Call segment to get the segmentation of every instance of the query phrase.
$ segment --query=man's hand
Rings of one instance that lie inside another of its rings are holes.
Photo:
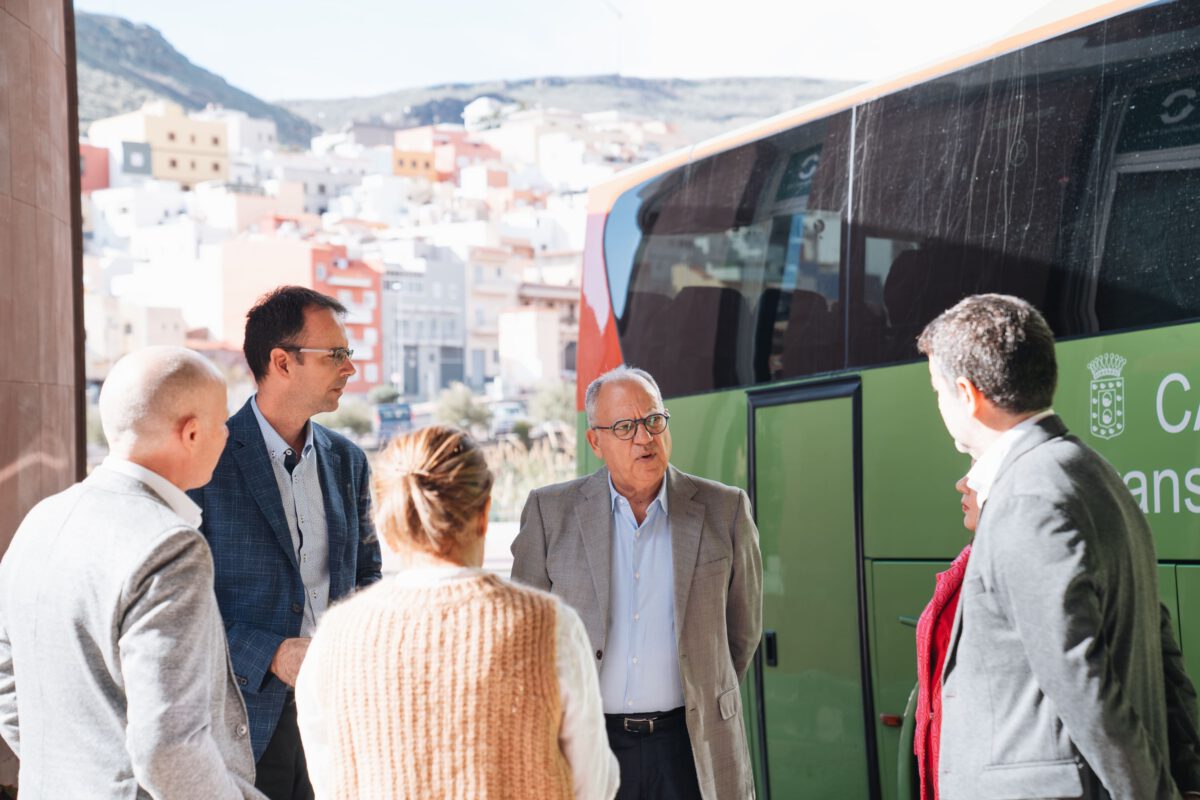
[[[299,672],[311,640],[310,638],[288,638],[281,643],[272,660],[269,670],[290,687],[294,687]]]

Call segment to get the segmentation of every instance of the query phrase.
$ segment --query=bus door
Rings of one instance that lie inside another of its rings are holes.
[[[770,798],[821,797],[879,798],[867,659],[861,523],[860,416],[860,383],[855,379],[749,393],[748,429],[750,465],[749,485],[761,539],[763,562],[763,642],[757,655],[754,684],[761,797]]]

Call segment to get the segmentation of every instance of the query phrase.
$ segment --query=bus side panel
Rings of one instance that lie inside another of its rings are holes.
[[[1200,325],[1190,324],[1061,342],[1058,347],[1059,386],[1053,407],[1074,435],[1104,456],[1121,473],[1151,524],[1160,561],[1200,560],[1200,389]],[[957,452],[940,420],[926,362],[863,371],[864,520],[866,554],[872,558],[953,558],[966,541],[954,482],[970,468],[969,457]]]

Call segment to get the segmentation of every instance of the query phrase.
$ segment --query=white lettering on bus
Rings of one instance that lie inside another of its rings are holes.
[[[1185,410],[1182,420],[1176,424],[1169,423],[1165,415],[1163,402],[1166,388],[1173,383],[1179,383],[1183,388],[1184,392],[1190,391],[1190,384],[1185,375],[1178,373],[1170,373],[1161,381],[1156,394],[1156,408],[1158,421],[1163,430],[1169,433],[1179,433],[1186,429],[1191,419],[1191,410]],[[1196,422],[1200,423],[1200,417]]]
[[[1200,514],[1200,466],[1188,470],[1182,477],[1182,484],[1187,493],[1181,492],[1180,474],[1174,469],[1153,470],[1148,476],[1145,471],[1133,470],[1123,475],[1124,481],[1143,513],[1161,514],[1165,503],[1169,512],[1181,513],[1181,498],[1187,511],[1194,514]],[[1164,497],[1164,484],[1170,493],[1170,497]]]

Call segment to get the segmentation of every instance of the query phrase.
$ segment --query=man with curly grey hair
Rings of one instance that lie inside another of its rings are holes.
[[[1200,788],[1195,696],[1165,614],[1160,611],[1154,543],[1147,521],[1119,475],[1103,458],[1072,435],[1050,407],[1057,379],[1054,336],[1041,314],[1029,302],[1009,296],[991,294],[968,297],[931,322],[918,339],[919,350],[926,355],[941,416],[958,449],[977,459],[967,478],[983,509],[964,578],[942,676],[942,729],[937,781],[942,800],[985,797],[1024,798],[1067,797],[1129,799],[1179,797],[1179,789]]]

